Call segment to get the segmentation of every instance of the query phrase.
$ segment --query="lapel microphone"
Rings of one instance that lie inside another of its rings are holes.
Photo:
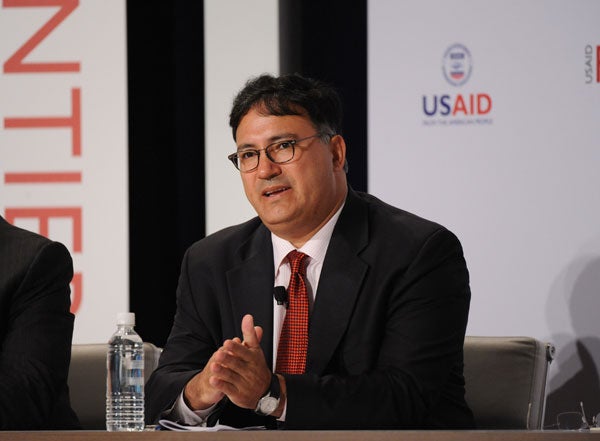
[[[276,286],[274,287],[273,296],[277,303],[277,305],[284,305],[287,310],[288,304],[288,294],[286,288],[282,286]]]

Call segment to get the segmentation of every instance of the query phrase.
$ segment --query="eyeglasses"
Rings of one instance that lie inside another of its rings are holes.
[[[296,144],[312,138],[324,136],[334,136],[329,134],[318,133],[298,140],[292,139],[283,140],[272,143],[261,149],[243,149],[229,155],[228,158],[239,171],[244,172],[250,172],[258,168],[260,156],[260,152],[264,151],[268,159],[276,164],[282,164],[291,161],[294,157]]]
[[[560,430],[577,430],[581,431],[588,430],[590,427],[586,417],[580,412],[574,412],[563,412],[558,414],[556,422],[556,428]]]
[[[586,431],[592,429],[597,430],[596,428],[600,427],[600,413],[594,416],[593,416],[591,425],[587,420],[584,409],[583,402],[580,403],[581,412],[565,412],[557,414],[557,420],[554,426],[560,430],[569,430]]]

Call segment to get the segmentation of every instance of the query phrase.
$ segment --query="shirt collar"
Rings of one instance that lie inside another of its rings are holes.
[[[298,251],[305,253],[311,258],[309,262],[322,262],[324,259],[334,228],[345,204],[345,201],[328,222],[309,239]],[[274,261],[276,272],[289,252],[296,249],[290,242],[277,236],[273,233],[271,233],[273,248]]]

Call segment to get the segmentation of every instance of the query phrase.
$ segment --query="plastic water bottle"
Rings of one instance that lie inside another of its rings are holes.
[[[108,343],[107,362],[106,417],[106,427],[108,431],[140,431],[144,429],[144,355],[142,338],[134,331],[135,319],[135,313],[118,313],[117,318],[117,331],[113,334]]]

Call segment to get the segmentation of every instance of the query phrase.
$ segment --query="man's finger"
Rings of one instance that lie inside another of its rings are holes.
[[[251,348],[259,346],[260,340],[257,334],[254,324],[253,315],[248,314],[243,317],[241,327],[242,332],[243,336],[243,341],[245,345]]]
[[[263,330],[261,326],[254,326],[254,327],[258,341],[259,343],[262,339],[263,333]]]

